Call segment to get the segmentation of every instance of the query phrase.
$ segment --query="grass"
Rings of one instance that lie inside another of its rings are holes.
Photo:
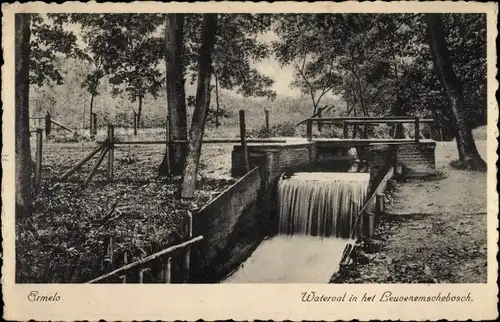
[[[105,255],[104,238],[108,235],[115,236],[116,267],[120,265],[125,251],[129,253],[129,262],[165,248],[180,239],[179,224],[187,209],[201,207],[212,197],[214,192],[220,192],[235,181],[230,175],[230,158],[232,145],[205,145],[201,154],[200,170],[195,197],[192,201],[181,201],[173,198],[181,177],[157,177],[157,169],[164,155],[164,145],[130,146],[119,146],[115,151],[114,180],[111,184],[106,181],[105,161],[87,188],[82,189],[81,185],[97,158],[92,159],[64,182],[56,182],[58,178],[87,154],[97,145],[93,142],[87,141],[58,143],[54,140],[44,142],[41,192],[37,199],[33,216],[25,220],[16,217],[16,281],[22,283],[78,283],[87,281],[98,276],[104,272],[103,260]],[[102,219],[115,202],[119,217],[104,224]],[[141,134],[140,139],[157,137],[155,131]],[[32,142],[33,154],[36,145]]]

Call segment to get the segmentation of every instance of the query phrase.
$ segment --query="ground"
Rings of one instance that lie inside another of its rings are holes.
[[[107,235],[114,235],[117,267],[126,249],[132,256],[132,260],[159,250],[174,242],[182,234],[178,230],[180,220],[187,210],[201,206],[236,180],[230,177],[231,144],[203,146],[196,198],[188,203],[175,200],[174,193],[180,178],[162,178],[157,176],[157,168],[163,157],[164,149],[162,145],[134,146],[121,146],[115,150],[115,179],[111,184],[106,181],[105,161],[89,186],[84,189],[80,186],[95,162],[95,158],[63,183],[56,179],[92,150],[96,144],[88,141],[66,142],[57,139],[44,142],[42,189],[36,203],[36,210],[32,218],[25,220],[16,219],[16,281],[40,283],[85,282],[103,273],[104,241]],[[486,173],[453,169],[449,162],[458,158],[455,142],[438,142],[436,150],[438,177],[431,181],[399,183],[395,191],[391,194],[388,212],[392,215],[383,219],[377,230],[375,238],[376,252],[367,254],[364,262],[348,269],[335,282],[362,283],[400,283],[404,282],[429,283],[466,282],[471,283],[486,282]],[[137,138],[116,131],[121,140],[161,138],[162,132],[143,134]],[[484,136],[475,140],[478,148],[485,159],[486,144]],[[207,133],[207,137],[237,137],[232,133]],[[105,216],[116,202],[116,210],[110,218]],[[97,139],[102,140],[105,134],[101,133]]]
[[[438,176],[435,180],[429,181],[399,183],[393,193],[389,196],[391,201],[387,211],[391,215],[384,218],[378,227],[374,239],[375,251],[362,256],[357,264],[349,268],[334,282],[356,283],[487,283],[487,200],[486,173],[458,170],[450,166],[450,161],[458,159],[456,142],[438,142],[436,149],[436,164]],[[486,160],[486,140],[477,133],[476,144],[484,160]]]
[[[65,142],[72,138],[59,135],[52,139],[44,141],[41,191],[35,203],[35,213],[27,221],[17,218],[16,229],[17,282],[53,283],[76,282],[85,282],[100,275],[104,271],[103,260],[105,255],[104,242],[109,234],[115,237],[114,253],[117,260],[114,266],[119,266],[125,249],[133,260],[163,249],[180,238],[179,223],[187,210],[202,206],[211,198],[236,181],[230,177],[231,144],[218,145],[212,144],[203,146],[196,196],[192,201],[182,202],[173,198],[181,177],[167,178],[157,176],[157,169],[163,157],[165,147],[161,145],[122,145],[115,148],[114,181],[108,184],[106,177],[106,158],[87,188],[82,189],[81,185],[96,162],[97,155],[65,181],[56,180],[64,173],[95,148],[97,143],[81,139],[77,142]],[[149,133],[145,130],[138,138],[117,133],[119,140],[161,139],[161,133]],[[106,216],[115,203],[116,210],[112,215]],[[102,140],[105,134],[101,134],[95,139]],[[33,156],[36,142],[32,141]]]

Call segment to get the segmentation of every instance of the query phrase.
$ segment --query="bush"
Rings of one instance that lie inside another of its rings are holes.
[[[268,131],[264,124],[257,129],[252,131],[249,131],[248,136],[251,137],[261,138],[272,137],[291,137],[296,135],[296,128],[294,123],[290,122],[283,122],[285,123],[276,124],[270,127]]]

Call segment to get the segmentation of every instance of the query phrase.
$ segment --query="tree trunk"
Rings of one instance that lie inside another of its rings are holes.
[[[467,169],[475,169],[486,170],[486,164],[481,158],[477,150],[471,130],[466,121],[463,92],[461,84],[453,69],[453,64],[450,58],[445,37],[445,33],[440,14],[427,14],[428,38],[433,57],[436,70],[439,79],[448,96],[452,113],[456,127],[456,139],[460,164]]]
[[[196,102],[192,119],[189,135],[188,151],[184,168],[181,189],[181,197],[184,199],[193,199],[197,175],[199,159],[201,150],[205,123],[210,102],[210,85],[212,69],[212,53],[216,42],[217,24],[217,14],[205,14],[204,17],[202,31],[202,43],[199,51],[198,66],[198,79],[196,97]]]
[[[92,132],[93,126],[93,108],[94,98],[95,96],[92,92],[91,96],[90,105],[90,109],[89,113],[90,119],[89,126]]]
[[[215,120],[215,124],[216,128],[218,128],[220,124],[219,123],[219,110],[220,112],[219,98],[218,79],[217,73],[214,74],[215,78],[215,84],[216,102],[216,107]]]
[[[184,48],[184,14],[169,14],[167,19],[166,26],[165,40],[166,44],[166,55],[165,59],[167,68],[166,77],[167,103],[169,122],[167,128],[170,140],[187,140],[187,128],[186,105],[184,82],[183,54]],[[159,175],[165,175],[171,174],[174,175],[181,174],[183,169],[187,148],[187,144],[171,144],[170,149],[166,149],[165,155],[159,169]]]
[[[138,98],[138,103],[137,120],[137,128],[140,128],[141,126],[141,118],[142,110],[143,100],[143,96],[141,93]]]
[[[20,217],[25,217],[30,215],[32,209],[31,192],[31,155],[29,133],[29,73],[30,51],[30,14],[16,14],[15,17],[15,137],[15,151],[16,193],[16,215]]]

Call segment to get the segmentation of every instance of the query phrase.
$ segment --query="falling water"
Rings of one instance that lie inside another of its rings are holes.
[[[266,239],[262,243],[240,268],[224,280],[224,283],[327,283],[331,277],[339,268],[341,259],[346,245],[354,242],[350,235],[358,213],[361,209],[367,196],[369,173],[335,173],[317,172],[315,173],[298,173],[288,178],[280,180],[278,184],[279,228],[279,235]]]
[[[278,184],[279,234],[296,235],[303,235],[348,238],[353,227],[358,213],[361,209],[367,196],[369,177],[368,173],[335,173],[318,172],[314,173],[297,173],[289,178],[280,180]]]

